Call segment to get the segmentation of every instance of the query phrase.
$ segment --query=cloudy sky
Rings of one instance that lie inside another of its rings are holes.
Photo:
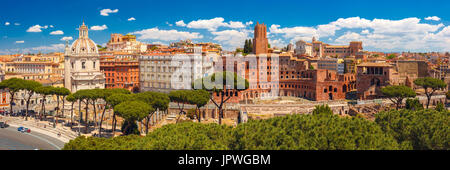
[[[358,40],[362,41],[366,50],[389,52],[408,51],[422,52],[433,51],[450,51],[450,2],[446,0],[409,1],[397,0],[358,1],[352,0],[329,1],[323,0],[319,2],[311,1],[293,0],[289,1],[281,0],[274,1],[256,0],[239,1],[235,0],[223,1],[197,0],[185,1],[173,0],[169,2],[156,0],[144,1],[130,0],[126,1],[102,0],[59,1],[53,0],[31,1],[3,0],[0,9],[0,54],[7,54],[21,52],[40,52],[62,51],[66,40],[71,42],[78,37],[77,28],[84,20],[90,29],[89,36],[98,44],[105,45],[109,39],[111,33],[134,34],[143,42],[167,44],[184,39],[190,39],[196,42],[213,42],[220,43],[225,49],[230,50],[243,45],[245,39],[253,37],[253,28],[256,22],[265,23],[268,29],[269,42],[273,46],[283,47],[300,39],[310,41],[313,36],[321,41],[331,44],[344,45],[351,41]]]

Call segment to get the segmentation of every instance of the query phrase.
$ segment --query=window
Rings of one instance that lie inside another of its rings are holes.
[[[85,66],[85,62],[82,62],[82,69],[83,69],[87,68]]]

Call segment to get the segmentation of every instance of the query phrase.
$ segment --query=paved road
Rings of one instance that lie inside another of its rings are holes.
[[[37,149],[44,150],[60,150],[64,146],[63,142],[43,134],[37,132],[33,132],[33,129],[31,129],[31,133],[22,133],[17,131],[17,127],[9,126],[11,127],[0,129],[0,150],[33,150]]]

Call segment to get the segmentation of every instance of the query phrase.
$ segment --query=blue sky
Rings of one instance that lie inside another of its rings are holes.
[[[66,37],[78,38],[77,28],[84,20],[90,29],[90,37],[97,43],[103,45],[108,41],[111,33],[135,33],[140,41],[151,43],[155,42],[166,44],[183,39],[189,38],[196,42],[213,42],[220,43],[226,49],[233,49],[237,46],[241,46],[246,38],[251,38],[254,25],[257,21],[265,23],[268,28],[270,43],[274,46],[283,46],[301,39],[310,41],[312,35],[326,43],[342,45],[354,40],[363,40],[365,50],[369,50],[390,52],[391,51],[450,51],[450,2],[445,0],[412,1],[394,0],[361,1],[349,0],[329,1],[323,0],[319,2],[298,0],[286,1],[281,0],[273,1],[256,0],[238,1],[215,1],[209,0],[197,1],[193,0],[189,1],[176,0],[166,1],[149,0],[143,1],[129,0],[125,1],[101,0],[60,1],[52,0],[31,1],[20,0],[3,0],[0,9],[0,54],[20,52],[41,52],[61,51],[64,43],[61,39]],[[109,9],[112,13],[101,15],[103,9]],[[103,28],[103,30],[91,30],[96,28]],[[52,31],[58,35],[51,35]]]

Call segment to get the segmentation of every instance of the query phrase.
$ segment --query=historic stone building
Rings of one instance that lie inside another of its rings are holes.
[[[300,40],[296,42],[296,46],[295,51],[294,49],[295,54],[308,56],[312,56],[313,55],[312,52],[313,52],[312,48],[312,44],[302,40]]]
[[[84,89],[105,88],[105,78],[104,74],[100,70],[100,59],[97,46],[88,36],[88,28],[84,23],[79,28],[79,38],[73,42],[73,43],[70,47],[66,44],[65,52],[64,81],[64,86],[70,90],[73,93],[79,90]]]
[[[363,63],[357,66],[356,87],[358,91],[358,98],[362,100],[366,100],[378,98],[382,95],[380,89],[388,85],[396,85],[400,84],[398,74],[395,70],[393,66],[387,63]]]
[[[317,40],[313,36],[312,42],[308,43],[302,40],[297,41],[296,44],[296,48],[295,52],[297,55],[301,55],[317,57],[321,58],[324,57],[329,56],[334,57],[341,58],[349,56],[357,56],[363,50],[362,43],[363,42],[358,41],[350,42],[349,45],[337,46],[339,45],[330,45]]]
[[[262,24],[258,24],[260,23],[258,22],[255,27],[254,30],[253,48],[253,52],[257,55],[262,54],[267,54],[268,52],[268,47],[267,30],[266,25]]]
[[[131,53],[139,53],[146,52],[147,50],[147,44],[137,41],[136,40],[136,36],[134,35],[129,34],[125,35],[114,33],[115,34],[111,34],[111,38],[107,44],[107,50],[110,51],[117,51]]]
[[[249,89],[240,92],[232,91],[225,91],[225,97],[231,96],[230,102],[245,101],[249,99],[269,99],[284,96],[298,97],[316,101],[341,100],[345,99],[347,92],[355,90],[356,79],[354,74],[339,74],[337,67],[335,70],[317,69],[309,69],[310,61],[293,55],[289,52],[278,54],[270,53],[266,55],[257,55],[265,52],[262,46],[258,46],[258,42],[262,42],[267,40],[265,26],[258,24],[255,27],[254,37],[255,43],[255,55],[251,54],[246,56],[237,56],[233,58],[227,57],[222,57],[223,62],[226,66],[223,68],[234,67],[234,70],[227,69],[235,72],[249,81]],[[216,98],[221,97],[217,93]],[[343,64],[341,70],[343,73]]]

